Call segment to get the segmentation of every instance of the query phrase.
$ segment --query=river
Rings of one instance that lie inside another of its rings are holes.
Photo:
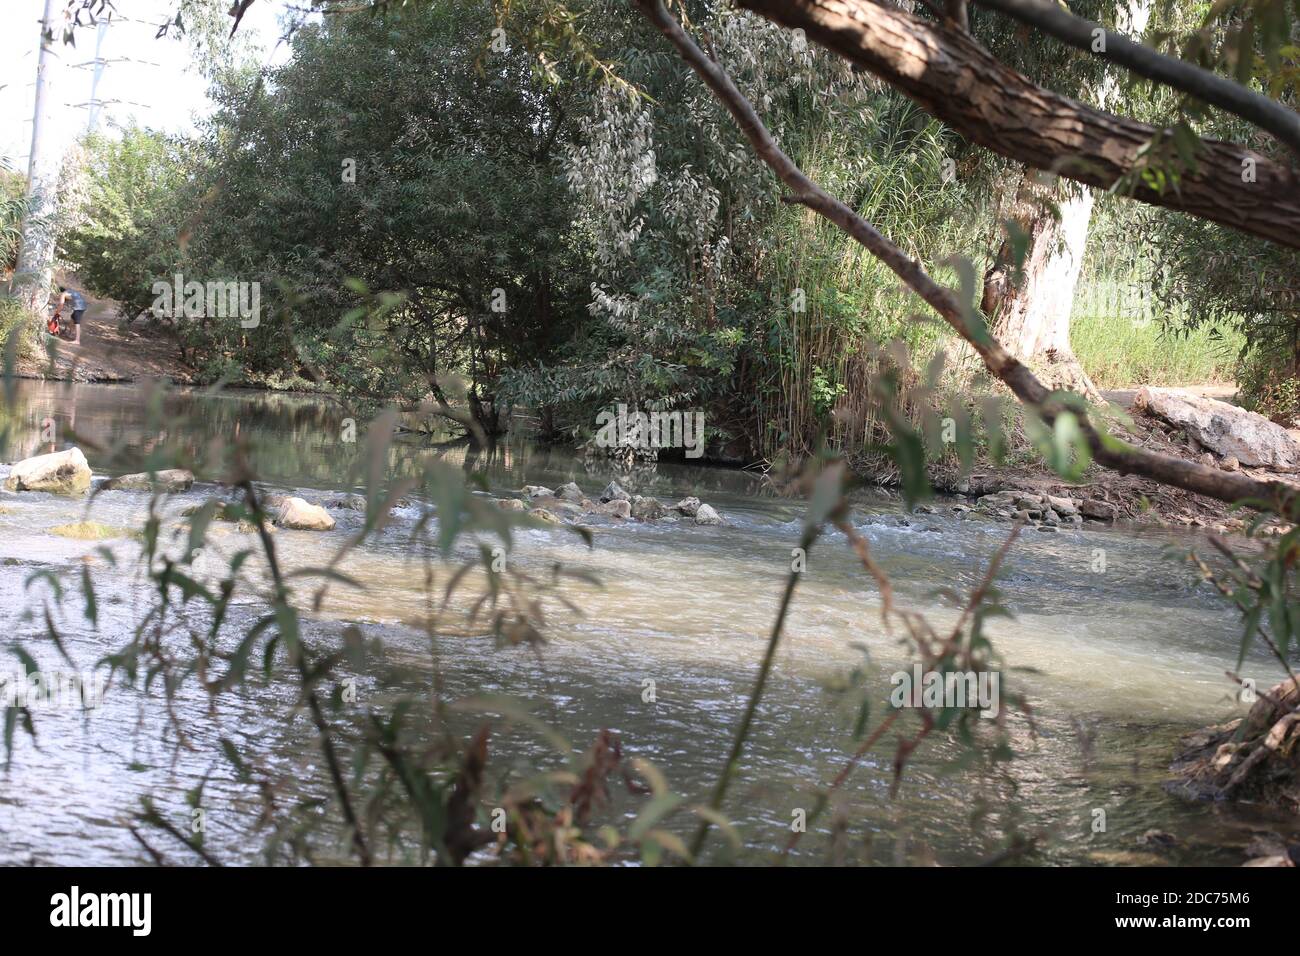
[[[1286,826],[1259,811],[1182,802],[1162,789],[1177,735],[1244,712],[1223,672],[1235,666],[1240,629],[1236,615],[1177,558],[1189,536],[1091,527],[1054,534],[1025,531],[1008,555],[998,586],[1012,616],[991,619],[986,627],[1005,663],[1004,692],[1026,695],[1033,721],[1014,709],[1008,716],[1014,760],[987,766],[968,765],[963,745],[936,734],[911,758],[898,796],[891,799],[892,737],[871,751],[793,852],[794,862],[974,864],[997,855],[1013,832],[1043,841],[1021,863],[1239,863],[1254,831]],[[617,731],[627,752],[654,762],[677,792],[700,801],[712,785],[753,682],[799,533],[804,504],[778,495],[756,475],[719,468],[664,464],[621,480],[630,491],[672,499],[695,494],[726,517],[724,527],[592,521],[593,548],[565,530],[523,531],[510,560],[541,574],[555,562],[599,576],[604,588],[567,578],[560,591],[585,613],[555,615],[540,655],[471,633],[439,642],[446,695],[512,694],[582,749],[602,727]],[[0,776],[0,863],[123,864],[149,860],[126,826],[144,796],[182,820],[186,793],[207,777],[207,846],[231,862],[258,860],[259,838],[249,836],[255,804],[212,755],[221,736],[236,738],[269,766],[319,775],[318,754],[302,713],[286,718],[293,690],[272,681],[209,704],[191,694],[177,703],[198,750],[175,748],[160,697],[114,687],[96,710],[38,712],[35,743],[18,729],[12,763]],[[883,630],[876,591],[839,533],[831,532],[812,551],[727,812],[744,840],[740,863],[767,863],[786,844],[796,810],[809,808],[852,753],[856,700],[837,688],[868,653],[867,674],[879,705],[888,694],[888,676],[908,661],[900,636]],[[159,441],[199,450],[212,439],[246,438],[266,488],[318,500],[343,488],[360,446],[339,441],[345,411],[326,401],[274,394],[173,392],[165,397],[165,429],[147,425],[139,388],[27,382],[2,414],[13,431],[6,462],[52,450],[74,434],[99,478],[109,446],[119,449],[114,473],[135,470]],[[66,576],[72,593],[58,622],[70,655],[85,668],[122,645],[150,600],[129,540],[83,542],[50,535],[49,528],[88,517],[112,527],[139,527],[148,496],[104,491],[90,499],[0,494],[0,630],[44,665],[59,661],[35,608],[50,586],[32,574],[47,569]],[[403,534],[418,513],[418,501],[347,559],[345,569],[365,590],[335,589],[308,632],[329,641],[350,621],[383,638],[388,654],[362,677],[361,694],[372,701],[419,680],[425,656],[423,577]],[[957,613],[941,589],[971,590],[1008,527],[949,513],[904,517],[898,499],[865,491],[856,497],[853,520],[894,582],[897,602],[943,624]],[[494,495],[574,480],[592,496],[615,474],[607,466],[513,440],[491,455],[468,456],[463,446],[441,451],[446,460],[483,476]],[[361,516],[341,511],[338,532],[278,531],[280,558],[288,568],[322,565]],[[542,745],[515,726],[494,735],[494,753],[507,762],[535,759]],[[100,599],[98,628],[81,616],[74,582],[89,561]],[[397,444],[388,464],[399,473],[431,449],[420,440]],[[1267,687],[1278,679],[1276,664],[1253,651],[1242,670]],[[225,526],[213,544],[212,567],[247,537]],[[170,504],[173,514],[215,493],[202,480]],[[1175,835],[1172,848],[1141,841],[1150,829]],[[113,568],[97,550],[105,543],[118,558]],[[61,438],[41,442],[50,420]]]

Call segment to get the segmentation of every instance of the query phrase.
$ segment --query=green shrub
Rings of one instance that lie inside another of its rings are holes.
[[[35,338],[34,333],[38,326],[39,319],[27,310],[18,299],[8,296],[0,296],[0,352],[4,349],[12,332],[20,333],[19,350],[20,356],[34,345]]]
[[[1300,380],[1296,376],[1291,358],[1272,350],[1255,348],[1244,355],[1238,365],[1237,380],[1248,407],[1280,424],[1290,427],[1300,418]]]

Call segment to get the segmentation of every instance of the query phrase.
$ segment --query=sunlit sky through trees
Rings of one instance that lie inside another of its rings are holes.
[[[193,63],[192,47],[185,39],[155,38],[159,25],[175,12],[177,0],[115,0],[118,13],[104,33],[98,54],[107,61],[94,97],[104,103],[95,126],[102,132],[133,118],[147,126],[170,132],[191,131],[195,116],[202,116],[210,109],[205,78]],[[22,173],[26,170],[30,141],[42,0],[4,0],[0,50],[0,154]],[[87,27],[77,31],[75,47],[56,44],[55,87],[50,117],[53,140],[63,148],[88,128],[98,29]],[[250,8],[240,28],[259,52],[260,62],[278,62],[288,55],[285,45],[275,48],[286,0],[261,0]]]

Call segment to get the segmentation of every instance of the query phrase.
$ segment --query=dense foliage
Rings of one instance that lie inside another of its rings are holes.
[[[190,196],[186,145],[134,124],[118,131],[118,135],[91,135],[84,144],[87,158],[85,217],[75,230],[67,231],[60,251],[84,283],[98,294],[118,301],[124,314],[132,317],[152,307],[154,296],[152,289],[154,281],[171,275],[178,264],[179,238]]]
[[[540,76],[517,22],[498,35],[488,5],[432,3],[399,16],[333,18],[295,33],[293,59],[267,76],[229,69],[216,78],[220,108],[197,143],[181,145],[137,129],[92,144],[94,187],[89,223],[65,239],[66,252],[92,290],[119,299],[130,316],[150,307],[153,283],[181,272],[187,281],[259,281],[263,315],[256,329],[208,316],[176,322],[183,344],[205,378],[307,378],[368,397],[468,398],[489,431],[500,426],[499,401],[540,408],[547,427],[571,437],[588,436],[602,407],[707,408],[711,435],[737,439],[741,454],[814,441],[868,339],[934,336],[906,322],[909,307],[886,271],[834,231],[787,206],[717,105],[637,20],[599,18],[601,52],[618,64],[620,83],[578,75]],[[739,79],[764,102],[789,149],[916,249],[957,244],[975,220],[957,213],[979,203],[960,178],[944,180],[944,161],[955,144],[914,107],[801,40],[755,18],[702,8],[701,18]]]
[[[880,426],[854,398],[876,375],[876,346],[901,337],[921,364],[951,340],[915,319],[915,304],[884,267],[827,223],[780,201],[780,191],[721,108],[675,56],[614,0],[519,4],[501,21],[493,4],[437,1],[366,16],[325,17],[294,32],[291,60],[270,72],[223,63],[210,71],[220,107],[194,142],[176,142],[136,127],[88,142],[93,182],[88,221],[65,237],[64,251],[92,290],[120,301],[127,316],[150,308],[158,280],[259,283],[262,313],[255,328],[222,316],[172,317],[187,358],[206,380],[305,382],[375,400],[467,402],[483,429],[499,433],[512,406],[536,410],[546,433],[579,441],[592,435],[598,411],[615,406],[705,410],[713,455],[744,458],[811,452],[825,436],[850,453],[873,445]],[[1022,187],[1023,168],[971,148],[898,94],[795,34],[711,0],[687,5],[694,24],[799,165],[934,270],[959,254],[977,277],[1024,224],[1003,228]],[[1164,307],[1163,332],[1152,333],[1146,374],[1221,376],[1220,341],[1248,343],[1240,377],[1249,395],[1279,415],[1293,410],[1285,382],[1296,371],[1295,324],[1288,285],[1293,255],[1180,216],[1102,203],[1093,218],[1106,247],[1090,256],[1087,283],[1149,287]],[[979,9],[970,27],[998,56],[1055,89],[1094,102],[1103,83],[1098,62]],[[1243,135],[1168,93],[1132,82],[1106,94],[1128,113],[1225,135]],[[1161,43],[1192,35],[1204,12],[1160,8],[1149,34]],[[1149,314],[1118,304],[1087,334],[1101,340]],[[1122,27],[1124,6],[1081,3],[1077,12]],[[1230,59],[1240,37],[1229,28],[1202,55]],[[1261,61],[1254,82],[1270,82]],[[1097,360],[1102,382],[1112,364]]]

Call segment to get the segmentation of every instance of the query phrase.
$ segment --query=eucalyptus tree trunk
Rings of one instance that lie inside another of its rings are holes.
[[[1026,169],[1011,216],[1026,239],[1018,269],[1011,237],[1003,241],[986,275],[981,306],[993,333],[1014,356],[1031,365],[1049,388],[1074,391],[1094,402],[1102,398],[1075,356],[1070,343],[1070,321],[1075,292],[1085,252],[1095,196],[1087,186],[1067,187],[1044,180],[1042,173]],[[1142,34],[1150,15],[1150,0],[1118,0],[1117,25],[1122,32]],[[1114,99],[1116,84],[1113,72],[1106,74],[1098,91],[1097,106],[1104,111]]]
[[[1029,364],[1048,388],[1075,391],[1096,402],[1101,396],[1074,355],[1070,342],[1070,320],[1074,296],[1085,250],[1094,197],[1086,187],[1076,187],[1068,195],[1060,185],[1043,184],[1032,169],[1023,177],[1012,218],[1026,239],[1018,270],[1011,238],[1004,240],[985,276],[981,308],[990,323],[991,331],[1015,357]]]

